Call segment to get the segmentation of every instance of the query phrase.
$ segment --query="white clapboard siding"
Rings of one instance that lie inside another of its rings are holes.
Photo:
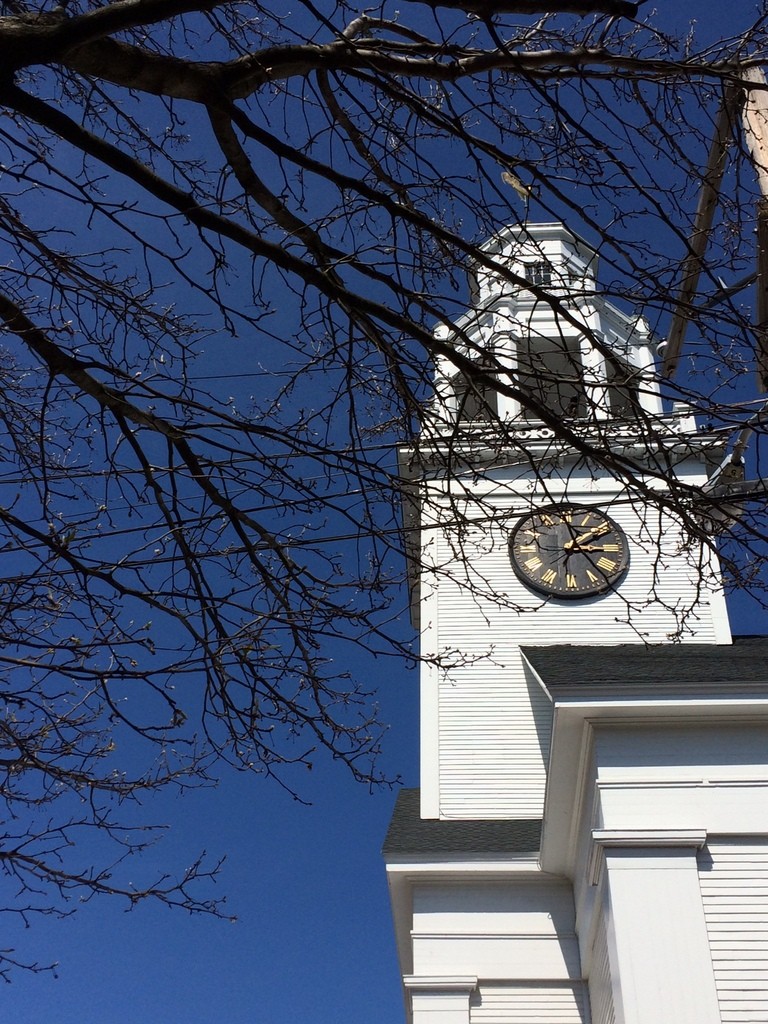
[[[588,1002],[583,983],[578,982],[572,985],[534,984],[509,985],[482,983],[470,999],[470,1024],[589,1024]]]
[[[589,979],[589,995],[593,1024],[614,1024],[615,1018],[607,940],[606,922],[605,915],[601,913],[596,933]]]
[[[507,816],[525,818],[538,817],[542,811],[551,725],[551,706],[540,688],[531,689],[526,685],[519,649],[507,647],[499,654],[504,660],[494,679],[483,679],[484,673],[477,665],[474,672],[464,671],[448,677],[440,684],[440,739],[441,811],[444,816],[458,818]]]
[[[706,590],[697,606],[697,567],[680,554],[680,535],[670,523],[664,531],[663,553],[647,539],[651,524],[644,524],[632,505],[609,506],[611,514],[637,542],[632,545],[629,571],[618,592],[574,602],[545,601],[519,582],[509,563],[508,540],[514,517],[467,537],[462,558],[457,554],[451,532],[437,538],[435,557],[440,569],[433,593],[422,610],[422,621],[432,623],[441,669],[433,669],[437,694],[440,817],[448,818],[531,818],[542,814],[551,724],[551,705],[539,686],[526,680],[519,645],[665,642],[677,634],[684,641],[715,642],[715,633]]]
[[[752,837],[742,840],[712,840],[699,856],[700,881],[722,1021],[726,1024],[764,1024],[768,1021],[768,837]]]

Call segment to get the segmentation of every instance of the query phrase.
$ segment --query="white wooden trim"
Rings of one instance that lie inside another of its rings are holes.
[[[685,847],[701,848],[706,843],[707,833],[702,829],[685,829],[681,830],[661,829],[644,829],[630,830],[608,829],[592,829],[593,845],[587,871],[589,884],[598,885],[601,879],[605,863],[605,854],[608,849],[671,849]]]
[[[440,815],[439,734],[439,670],[436,660],[438,652],[438,624],[439,604],[436,580],[428,574],[427,568],[435,563],[436,531],[429,528],[422,548],[421,615],[420,649],[422,660],[420,674],[420,813],[421,819],[437,819]]]

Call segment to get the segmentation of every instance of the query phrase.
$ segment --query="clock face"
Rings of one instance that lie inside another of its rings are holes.
[[[620,527],[596,507],[560,505],[541,509],[522,518],[514,529],[509,542],[510,559],[517,576],[530,587],[545,594],[568,599],[584,598],[605,592],[615,585],[627,570],[629,558],[627,539]]]

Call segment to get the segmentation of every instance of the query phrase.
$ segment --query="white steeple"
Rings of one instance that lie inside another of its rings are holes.
[[[501,366],[507,394],[471,386],[448,354],[437,362],[435,415],[447,423],[499,418],[506,422],[538,420],[543,408],[556,416],[577,420],[621,418],[642,410],[651,415],[662,413],[647,325],[641,317],[626,315],[600,295],[596,281],[598,254],[560,224],[539,224],[505,229],[483,246],[483,252],[503,270],[476,265],[469,270],[472,307],[456,324],[458,331],[442,325],[435,334],[459,354],[482,366]],[[528,405],[507,392],[519,387],[529,399]]]
[[[421,815],[428,818],[536,817],[542,812],[552,708],[544,693],[526,677],[520,651],[521,644],[600,643],[731,642],[715,556],[692,541],[679,521],[642,492],[659,492],[673,484],[697,489],[707,478],[706,460],[720,457],[716,440],[699,434],[688,412],[664,414],[654,374],[647,327],[641,318],[625,314],[599,296],[595,251],[559,224],[507,228],[484,247],[498,268],[471,267],[473,306],[452,331],[439,327],[443,351],[436,370],[435,398],[419,443],[401,453],[403,470],[412,480],[407,490],[414,617],[421,629],[422,745]],[[590,450],[610,451],[616,460],[615,472],[590,459]],[[471,375],[474,365],[484,368],[480,386]]]

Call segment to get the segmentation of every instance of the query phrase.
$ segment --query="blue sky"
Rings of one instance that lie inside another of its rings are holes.
[[[307,782],[304,792],[313,806],[301,806],[275,786],[248,777],[228,775],[218,788],[154,802],[151,818],[172,823],[172,829],[151,855],[160,864],[184,864],[198,850],[227,854],[218,887],[228,895],[227,910],[239,918],[235,924],[144,906],[128,913],[107,900],[92,902],[67,919],[38,921],[14,943],[23,955],[60,958],[59,976],[18,974],[13,983],[1,990],[2,1019],[78,1024],[103,1021],[118,1024],[140,1021],[204,1024],[222,1019],[234,1024],[343,1021],[360,1014],[349,1005],[351,987],[363,999],[366,1024],[388,1024],[402,1019],[399,977],[391,931],[386,881],[379,851],[394,800],[391,791],[370,793],[328,764]],[[417,785],[417,677],[389,663],[381,668],[378,681],[383,715],[392,725],[386,745],[385,766]]]
[[[180,799],[165,795],[148,806],[148,819],[171,824],[169,832],[148,856],[160,865],[183,866],[200,850],[227,857],[218,882],[236,924],[144,906],[126,914],[119,904],[94,899],[68,919],[38,919],[29,931],[13,927],[1,945],[15,945],[21,957],[60,961],[58,977],[20,973],[2,992],[3,1019],[58,1024],[133,1024],[137,1021],[202,1024],[215,1021],[326,1024],[361,1019],[367,1024],[399,1024],[404,1017],[384,872],[379,852],[394,801],[394,793],[384,790],[370,794],[334,764],[320,764],[302,789],[311,806],[301,806],[277,786],[227,772],[217,789],[192,792]],[[418,785],[417,675],[392,659],[365,666],[379,692],[382,719],[390,723],[382,767],[411,786]],[[724,20],[722,3],[697,3],[696,16],[704,35],[714,36]],[[738,601],[736,632],[765,632],[763,620],[752,608]],[[729,34],[751,15],[756,5],[739,1],[728,6]],[[686,23],[686,5],[677,5],[661,19],[676,30]]]

